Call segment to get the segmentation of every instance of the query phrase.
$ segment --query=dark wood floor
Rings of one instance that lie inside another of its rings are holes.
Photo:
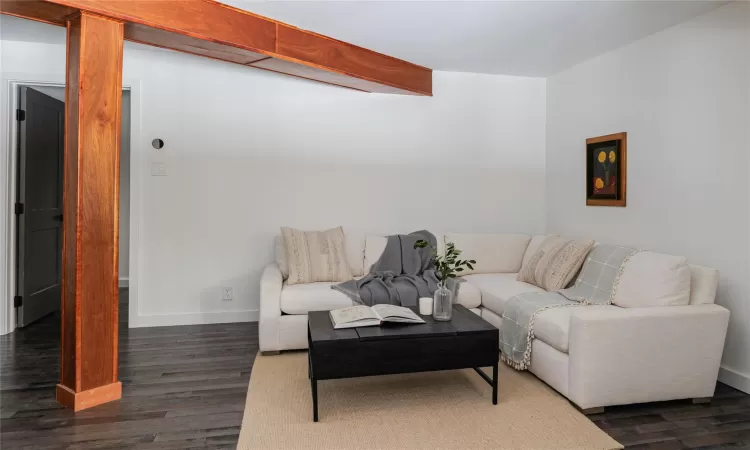
[[[51,316],[34,325],[0,338],[0,448],[5,449],[95,449],[113,448],[156,449],[235,448],[239,433],[253,358],[258,351],[257,324],[251,323],[127,329],[127,289],[121,293],[120,373],[123,384],[123,398],[119,401],[86,410],[75,414],[59,406],[54,400],[54,387],[59,377],[59,317]],[[719,383],[713,404],[693,406],[688,400],[609,408],[604,414],[589,417],[600,427],[629,448],[670,449],[695,448],[750,448],[750,396]]]
[[[50,316],[35,324],[0,338],[0,448],[5,449],[83,449],[124,448],[149,449],[236,448],[252,363],[258,350],[257,323],[248,323],[127,329],[127,290],[121,290],[120,324],[120,378],[123,384],[123,396],[121,400],[76,413],[59,407],[54,398],[54,388],[59,379],[60,317]]]

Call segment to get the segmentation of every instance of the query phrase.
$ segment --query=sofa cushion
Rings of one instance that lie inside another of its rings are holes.
[[[373,264],[377,262],[387,246],[387,237],[378,235],[365,235],[364,262],[364,273],[368,275]]]
[[[539,245],[536,252],[528,258],[524,257],[524,261],[518,273],[517,280],[535,285],[535,286],[543,287],[542,280],[547,265],[554,254],[563,246],[566,241],[562,237],[555,235],[550,235]]]
[[[274,247],[275,259],[276,263],[282,273],[282,277],[285,281],[288,278],[289,274],[288,264],[287,259],[283,236],[277,235],[274,239]]]
[[[369,235],[364,236],[364,274],[369,273],[371,266],[376,262],[377,262],[384,251],[387,244],[387,237],[383,235],[367,234]],[[436,237],[436,250],[438,254],[443,254],[445,250],[444,234],[430,231]]]
[[[571,320],[571,316],[578,310],[593,308],[604,309],[620,309],[619,307],[611,305],[590,305],[588,306],[580,306],[552,308],[548,309],[537,314],[534,320],[534,332],[535,338],[540,340],[560,351],[566,353],[569,351],[569,336]]]
[[[364,275],[364,253],[365,237],[364,233],[360,233],[348,231],[345,231],[345,247],[348,262],[353,276],[358,277]]]
[[[280,309],[284,314],[299,315],[306,314],[311,311],[329,310],[351,306],[355,303],[351,299],[341,292],[331,289],[332,285],[339,284],[332,282],[319,282],[317,283],[310,283],[289,285],[284,283],[280,297]]]
[[[569,285],[581,268],[586,257],[596,243],[592,240],[568,240],[550,260],[541,280],[542,282],[541,287],[548,291],[556,291],[564,288]]]
[[[534,322],[534,333],[535,337],[562,352],[567,353],[569,348],[568,342],[569,340],[569,332],[571,313],[577,307],[562,307],[558,308],[550,308],[536,315]]]
[[[714,304],[719,277],[719,273],[717,269],[701,266],[693,265],[689,265],[691,272],[690,301],[689,304],[693,305],[704,304]]]
[[[594,246],[594,240],[566,240],[558,236],[554,235],[548,237],[538,246],[538,250],[528,258],[524,257],[524,262],[518,276],[518,280],[538,286],[548,291],[556,291],[568,286],[580,269],[587,255]]]
[[[531,239],[524,254],[522,262],[522,267],[526,266],[531,258],[541,247],[541,246],[548,236],[546,235],[534,235]]]
[[[647,251],[642,251],[634,254],[625,263],[613,294],[612,303],[622,307],[640,307],[673,306],[688,305],[690,298],[691,271],[684,257],[675,256]]]
[[[349,264],[350,269],[353,276],[359,276],[363,275],[364,259],[364,247],[365,235],[360,233],[345,231],[345,248],[347,260]],[[289,272],[286,251],[283,236],[277,235],[274,239],[274,248],[276,264],[280,267],[284,281],[289,277]]]
[[[285,227],[281,227],[281,232],[283,236],[286,250],[287,262],[289,270],[288,284],[335,281],[343,282],[352,279],[352,274],[348,262],[343,227],[338,227],[323,231],[303,231]]]
[[[504,306],[508,299],[518,294],[530,292],[542,292],[544,290],[527,283],[516,281],[517,273],[508,273],[506,274],[477,274],[465,276],[466,282],[476,286],[481,292],[481,298],[482,306],[490,310],[498,315],[502,315]]]
[[[458,297],[456,303],[460,304],[464,306],[469,309],[478,308],[481,304],[481,293],[479,288],[475,285],[471,283],[467,282],[461,282],[459,288],[458,293]]]
[[[466,268],[462,275],[482,273],[515,273],[519,271],[527,247],[531,239],[529,235],[519,234],[473,234],[445,233],[445,243],[453,242],[458,250],[462,251],[460,258],[467,260],[477,260],[473,270]]]

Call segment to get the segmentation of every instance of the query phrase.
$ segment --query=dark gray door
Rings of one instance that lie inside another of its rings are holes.
[[[65,107],[63,102],[28,87],[22,87],[20,94],[19,136],[18,193],[17,228],[18,232],[17,251],[17,299],[21,301],[17,309],[17,326],[25,326],[52,312],[59,310],[61,305],[62,255],[62,219],[64,138],[64,117]]]

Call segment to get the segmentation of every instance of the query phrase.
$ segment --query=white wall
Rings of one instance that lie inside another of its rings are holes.
[[[366,94],[220,62],[127,43],[124,58],[124,78],[140,80],[142,95],[140,113],[142,142],[131,142],[133,181],[131,213],[137,216],[135,264],[131,260],[131,300],[137,298],[138,315],[131,326],[247,320],[257,318],[259,276],[264,265],[272,259],[272,240],[281,225],[310,229],[342,225],[348,230],[390,232],[428,228],[436,230],[542,232],[544,224],[544,187],[545,79],[435,72],[433,98]],[[64,74],[64,30],[4,17],[3,71]],[[152,178],[149,167],[152,162],[165,162],[168,176]],[[234,287],[234,301],[220,301],[220,286]],[[157,152],[149,144],[154,137],[164,139],[165,147]]]
[[[750,159],[750,3],[735,3],[574,67],[547,80],[546,221],[548,231],[647,248],[686,256],[692,263],[716,267],[722,272],[717,302],[732,310],[725,352],[721,380],[750,391]],[[585,138],[625,131],[628,135],[628,187],[626,208],[585,207]]]

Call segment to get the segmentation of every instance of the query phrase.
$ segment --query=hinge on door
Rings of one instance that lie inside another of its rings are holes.
[[[24,203],[20,203],[18,202],[16,203],[15,204],[15,214],[18,215],[24,214]]]
[[[15,296],[14,299],[14,307],[21,307],[23,303],[23,297],[21,296]]]
[[[16,113],[17,119],[17,121],[24,121],[25,119],[26,114],[24,110],[18,109],[17,110],[17,115]]]

